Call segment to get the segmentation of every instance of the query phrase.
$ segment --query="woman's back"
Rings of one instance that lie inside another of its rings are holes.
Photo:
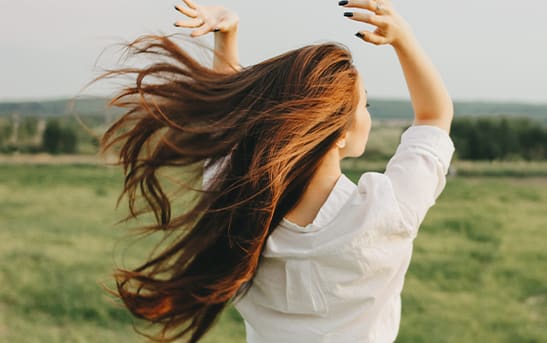
[[[452,141],[446,132],[433,126],[413,126],[406,131],[396,153],[389,163],[384,174],[371,172],[362,174],[356,186],[345,174],[341,175],[313,222],[304,228],[284,218],[268,239],[257,273],[247,294],[234,302],[245,321],[248,342],[393,342],[398,332],[401,306],[400,294],[411,256],[413,239],[424,216],[444,187],[446,174],[454,149]]]

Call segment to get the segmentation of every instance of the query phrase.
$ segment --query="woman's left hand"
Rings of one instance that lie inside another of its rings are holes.
[[[174,25],[179,27],[196,28],[192,31],[191,36],[195,37],[203,35],[212,31],[217,32],[225,32],[225,33],[237,31],[239,20],[237,13],[222,6],[202,6],[198,5],[191,0],[183,0],[188,7],[186,7],[175,5],[176,10],[184,14],[192,19],[176,21]]]
[[[374,31],[369,31],[363,30],[359,31],[357,35],[366,41],[376,45],[390,44],[395,47],[409,40],[412,35],[412,29],[404,19],[394,8],[391,0],[349,0],[347,1],[340,1],[338,5],[348,8],[354,8],[368,10],[364,12],[359,11],[355,12],[345,12],[344,15],[352,20],[369,24],[377,27]]]

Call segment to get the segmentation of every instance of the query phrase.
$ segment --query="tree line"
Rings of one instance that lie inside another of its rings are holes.
[[[44,118],[14,115],[10,118],[0,118],[0,153],[11,153],[15,152],[30,153],[39,153],[44,152],[52,154],[68,154],[95,153],[98,143],[98,138],[92,135],[73,118]],[[97,120],[93,119],[93,125],[95,128],[101,119],[97,116]]]
[[[454,119],[450,134],[455,144],[457,157],[464,160],[547,160],[547,127],[534,120],[526,118],[489,117],[483,118],[460,117]]]
[[[533,119],[495,116],[497,117],[456,117],[453,122],[450,134],[456,147],[456,158],[464,160],[543,160],[547,159],[547,126]],[[16,151],[28,153],[47,152],[53,154],[95,153],[98,147],[98,135],[93,136],[77,122],[72,118],[41,118],[25,116],[21,118],[0,118],[0,153],[8,153]],[[100,127],[105,124],[102,117],[86,117],[87,124],[101,132]],[[370,158],[372,151],[365,158]]]

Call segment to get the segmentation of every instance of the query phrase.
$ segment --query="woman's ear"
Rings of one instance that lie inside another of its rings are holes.
[[[343,149],[346,145],[348,133],[348,131],[345,131],[343,135],[337,140],[336,144],[338,148]]]

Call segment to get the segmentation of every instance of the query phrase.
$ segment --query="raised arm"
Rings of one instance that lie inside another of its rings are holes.
[[[228,73],[237,71],[241,69],[239,62],[237,35],[239,20],[237,13],[221,6],[201,6],[190,0],[183,0],[187,7],[175,5],[175,9],[191,19],[177,21],[174,25],[179,27],[194,28],[191,34],[192,38],[204,35],[210,32],[214,32],[215,36],[215,54],[213,62],[213,68],[218,71]]]
[[[439,127],[449,133],[453,115],[453,103],[439,74],[431,61],[422,48],[414,35],[410,26],[394,9],[390,0],[351,0],[338,2],[342,6],[369,10],[365,12],[346,12],[346,16],[354,20],[374,25],[378,28],[374,31],[359,31],[356,35],[366,41],[376,45],[391,44],[395,50],[403,70],[410,94],[415,115],[414,125],[430,125]]]
[[[406,21],[396,13],[389,0],[349,0],[346,5],[341,1],[339,5],[367,10],[366,12],[346,12],[346,17],[378,27],[373,31],[359,31],[356,35],[367,42],[377,45],[391,44],[396,52],[406,78],[415,114],[414,124],[402,134],[400,143],[395,153],[386,166],[385,175],[389,181],[399,209],[401,221],[409,234],[414,238],[429,208],[435,204],[436,200],[446,185],[446,175],[455,148],[449,134],[453,113],[453,104],[443,83],[432,63],[418,43]]]

